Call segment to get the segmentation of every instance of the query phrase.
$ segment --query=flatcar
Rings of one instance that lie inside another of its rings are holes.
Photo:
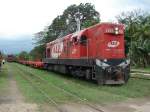
[[[40,68],[43,69],[44,67],[44,63],[43,62],[38,60],[34,61],[31,61],[27,60],[29,61],[25,60],[27,61],[23,60],[18,60],[19,63],[25,65],[36,68]]]
[[[105,23],[102,23],[95,25],[85,29],[68,35],[61,38],[59,38],[46,44],[46,57],[47,58],[43,59],[44,67],[46,69],[72,75],[76,77],[83,77],[88,80],[94,80],[99,84],[103,85],[104,84],[122,84],[127,83],[128,80],[130,76],[130,60],[126,58],[125,52],[125,48],[124,33],[125,28],[123,24]]]

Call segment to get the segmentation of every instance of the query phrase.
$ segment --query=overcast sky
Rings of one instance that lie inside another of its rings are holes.
[[[54,18],[58,15],[62,14],[64,9],[66,9],[69,5],[89,2],[95,5],[96,10],[101,14],[101,20],[104,21],[111,21],[115,20],[115,16],[119,14],[124,11],[129,11],[135,9],[139,9],[139,8],[143,10],[150,11],[150,0],[0,0],[0,38],[6,38],[10,39],[17,38],[21,38],[21,35],[31,35],[39,31],[43,30],[45,26],[49,25]]]

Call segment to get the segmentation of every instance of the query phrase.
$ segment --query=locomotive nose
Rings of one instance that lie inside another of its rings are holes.
[[[111,79],[116,81],[123,80],[123,73],[121,68],[119,67],[110,67],[106,70],[108,74],[111,78]]]
[[[117,69],[115,70],[114,71],[112,76],[114,76],[112,78],[117,81],[118,80],[124,79],[123,78],[123,72],[121,70]]]

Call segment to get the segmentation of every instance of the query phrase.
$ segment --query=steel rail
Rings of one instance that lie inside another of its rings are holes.
[[[32,73],[19,67],[20,66],[17,66],[19,69],[26,73],[30,74],[30,75],[35,77],[39,79],[45,83],[52,86],[57,89],[62,91],[67,94],[76,98],[80,101],[87,105],[95,110],[99,111],[100,112],[104,112],[104,111],[95,105],[91,104],[87,102],[88,100],[84,98],[82,98],[71,92],[67,90],[65,90],[65,89],[55,85],[52,83],[47,81],[39,76]]]
[[[64,112],[66,111],[62,110],[56,102],[55,100],[54,100],[40,88],[39,89],[39,85],[37,88],[36,84],[34,84],[33,80],[32,82],[30,78],[27,78],[26,74],[25,76],[25,71],[24,73],[20,71],[19,71],[21,76],[27,81],[31,84],[32,87],[38,91],[46,98],[48,103],[51,104],[52,104],[57,108],[59,112]]]
[[[131,76],[131,78],[139,79],[146,80],[150,80],[150,78],[143,77]]]

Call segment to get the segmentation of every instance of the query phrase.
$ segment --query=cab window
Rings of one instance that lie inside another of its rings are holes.
[[[85,45],[87,45],[87,37],[84,35],[83,34],[80,38],[80,44]]]

